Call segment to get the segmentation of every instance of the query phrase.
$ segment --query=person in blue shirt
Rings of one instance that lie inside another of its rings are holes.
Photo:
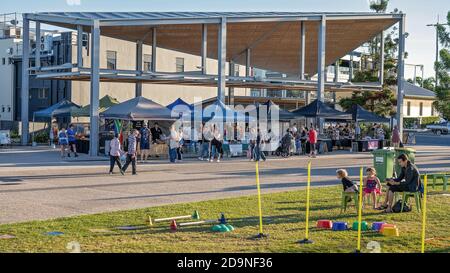
[[[141,138],[140,141],[141,158],[141,162],[143,162],[147,159],[150,154],[150,143],[152,140],[152,135],[150,129],[149,129],[147,124],[144,124],[140,131]]]
[[[78,156],[76,148],[76,131],[73,124],[72,123],[69,127],[68,131],[67,129],[68,144],[69,146],[68,157],[70,157],[71,150],[73,152],[75,157],[79,157]]]

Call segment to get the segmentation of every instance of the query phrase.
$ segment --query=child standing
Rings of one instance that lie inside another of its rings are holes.
[[[367,195],[371,195],[373,199],[373,207],[375,210],[378,206],[377,205],[377,195],[381,195],[381,183],[377,176],[376,175],[376,170],[373,168],[367,168],[366,171],[366,175],[367,175],[363,180],[363,189],[364,197]]]

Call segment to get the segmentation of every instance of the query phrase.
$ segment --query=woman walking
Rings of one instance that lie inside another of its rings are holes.
[[[169,159],[171,163],[175,163],[177,158],[177,149],[179,146],[179,142],[180,140],[178,132],[176,129],[174,124],[172,124],[170,129],[169,144]]]
[[[68,136],[66,131],[64,127],[63,127],[58,134],[58,139],[61,150],[61,158],[63,159],[65,158],[65,154],[67,147],[69,143],[68,140]]]
[[[222,135],[219,129],[218,130],[214,124],[213,131],[213,135],[214,137],[211,142],[211,155],[210,162],[213,162],[216,154],[217,154],[217,162],[220,162],[222,146]]]
[[[121,149],[121,145],[119,140],[118,138],[118,134],[116,133],[110,143],[110,165],[109,174],[112,175],[115,164],[118,166],[121,174],[124,175],[124,173],[122,169],[122,165],[120,161],[120,155],[124,153]]]

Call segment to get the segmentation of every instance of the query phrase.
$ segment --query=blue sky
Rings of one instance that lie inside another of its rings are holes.
[[[0,13],[13,12],[66,11],[331,11],[369,11],[369,0],[38,0],[18,0],[16,1],[2,1]],[[414,0],[390,0],[389,10],[397,8],[407,14],[406,31],[411,34],[407,40],[406,50],[410,53],[406,63],[425,65],[425,76],[434,76],[433,65],[435,54],[435,32],[433,28],[425,26],[426,24],[435,23],[439,13],[441,21],[445,20],[447,12],[450,8],[450,0],[430,0],[426,1]],[[411,78],[413,72],[411,67],[406,67],[406,76]]]

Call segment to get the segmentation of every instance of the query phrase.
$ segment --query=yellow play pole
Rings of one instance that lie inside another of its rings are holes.
[[[363,190],[363,167],[361,167],[360,170],[360,180],[359,191],[358,217],[358,229],[357,248],[357,252],[360,252],[361,250],[361,235],[362,217],[362,204],[363,194],[362,196]]]
[[[259,230],[260,232],[258,236],[263,237],[263,224],[261,199],[260,183],[259,178],[259,170],[258,161],[256,161],[256,180],[257,188],[258,200],[259,218]]]
[[[421,253],[424,253],[425,251],[425,240],[426,222],[426,209],[427,185],[428,175],[425,175],[424,180],[424,191],[422,207],[422,234],[421,249]]]
[[[308,243],[312,243],[311,239],[310,241],[309,238],[309,213],[310,197],[310,193],[311,175],[311,161],[309,161],[307,167],[307,180],[306,199],[306,210],[305,229],[305,239],[299,242],[304,244]]]

